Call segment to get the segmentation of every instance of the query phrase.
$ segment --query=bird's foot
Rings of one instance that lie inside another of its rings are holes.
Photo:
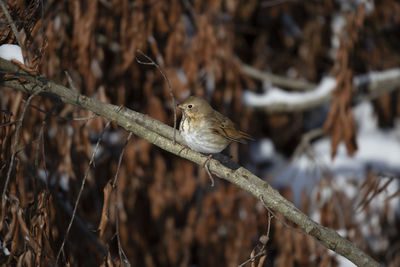
[[[203,165],[203,166],[205,169],[211,181],[211,187],[215,186],[214,185],[214,180],[210,171],[209,168],[210,161],[212,157],[212,154],[210,154],[207,158]]]
[[[178,155],[180,155],[182,151],[188,149],[188,147],[184,146],[183,146],[181,150],[180,148],[180,152],[179,150]]]

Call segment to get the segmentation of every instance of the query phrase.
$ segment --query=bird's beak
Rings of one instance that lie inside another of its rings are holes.
[[[177,103],[177,107],[183,110],[184,109],[183,106],[184,105],[178,104]]]

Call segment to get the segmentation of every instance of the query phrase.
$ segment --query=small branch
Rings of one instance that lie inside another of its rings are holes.
[[[279,87],[282,87],[294,90],[298,90],[305,91],[313,90],[317,85],[306,81],[302,81],[297,79],[293,79],[263,71],[257,69],[249,65],[242,63],[241,65],[241,69],[243,73],[251,77],[262,81],[266,81]]]
[[[299,156],[306,150],[311,147],[311,141],[319,137],[324,135],[324,132],[322,128],[316,128],[302,135],[301,140],[299,144],[296,148],[294,152],[291,157],[291,161]]]
[[[64,71],[64,72],[67,77],[68,84],[70,85],[71,89],[76,90],[74,91],[78,91],[75,85],[75,84],[72,79],[69,73],[67,72],[69,71]]]
[[[56,266],[58,262],[61,254],[63,250],[69,233],[73,223],[77,209],[80,199],[82,193],[90,170],[92,165],[93,165],[95,156],[98,150],[99,145],[102,139],[104,133],[106,129],[107,129],[111,122],[109,121],[105,126],[99,137],[94,150],[93,152],[90,160],[83,179],[81,185],[75,204],[70,221],[65,234],[64,237],[62,244],[58,252],[56,260]]]
[[[47,121],[51,115],[54,110],[59,106],[59,102],[56,102],[51,109],[47,112],[45,117],[42,122],[42,124],[40,128],[37,145],[36,144],[35,157],[34,166],[35,170],[39,170],[39,162],[40,148],[42,147],[44,152],[44,129],[47,124]],[[34,179],[35,190],[34,191],[34,202],[36,205],[37,201],[37,192],[36,190],[39,179]],[[46,159],[44,153],[43,156],[44,169],[47,178],[47,170],[45,160]],[[46,188],[48,188],[47,179],[46,180]]]
[[[112,185],[114,189],[117,185],[118,178],[121,164],[122,163],[122,159],[126,149],[127,145],[130,140],[132,136],[132,132],[130,132],[127,138],[120,154],[116,173],[114,177],[113,183]]]
[[[242,267],[246,265],[247,263],[252,262],[253,262],[259,257],[262,257],[258,265],[258,266],[262,266],[264,261],[265,257],[264,258],[261,256],[265,256],[267,253],[265,249],[266,249],[266,246],[269,240],[270,230],[272,216],[273,217],[275,216],[268,212],[268,220],[267,233],[266,235],[262,235],[259,239],[259,241],[261,244],[262,245],[257,254],[255,254],[257,246],[255,247],[251,253],[251,254],[250,258],[238,266],[238,267]],[[253,267],[253,263],[252,264]]]
[[[268,206],[266,202],[265,202],[263,198],[261,198],[261,202],[262,202],[264,206],[272,216],[273,217],[274,217],[280,222],[287,228],[297,233],[304,235],[306,235],[306,233],[298,230],[295,228],[286,223],[286,222],[277,216],[276,215]]]
[[[9,13],[5,4],[3,1],[4,0],[0,0],[0,5],[7,19],[14,34],[18,43],[22,50],[23,46],[23,44],[18,31],[14,22],[10,14]]]
[[[263,250],[261,251],[257,254],[253,256],[238,266],[238,267],[242,267],[246,265],[247,263],[252,262],[259,257],[260,257],[266,254],[267,253]]]
[[[122,161],[123,156],[125,152],[127,145],[132,136],[132,132],[130,132],[126,140],[120,155],[117,167],[117,169],[112,186],[115,191],[115,208],[116,212],[115,219],[116,229],[116,233],[118,248],[119,257],[121,262],[124,261],[130,266],[131,266],[127,257],[125,253],[122,248],[119,232],[119,217],[118,196],[118,189],[117,184],[119,173],[120,168]]]
[[[149,62],[145,62],[141,61],[136,57],[136,61],[140,64],[147,65],[152,65],[156,67],[163,76],[168,85],[170,96],[172,100],[172,107],[174,114],[174,131],[173,138],[174,144],[176,141],[176,129],[177,123],[176,106],[175,99],[173,93],[172,88],[169,81],[168,77],[166,75],[157,63],[154,62],[150,57],[145,54],[140,50],[137,50],[137,52],[138,52],[148,60],[149,60]]]
[[[103,256],[107,256],[107,251],[103,246],[97,239],[96,237],[90,229],[88,229],[86,225],[79,216],[75,215],[73,215],[73,211],[70,204],[73,204],[71,203],[66,203],[65,199],[62,198],[57,195],[55,198],[58,204],[66,214],[68,216],[73,216],[75,217],[73,223],[77,229],[89,239]],[[53,266],[57,266],[56,264]]]

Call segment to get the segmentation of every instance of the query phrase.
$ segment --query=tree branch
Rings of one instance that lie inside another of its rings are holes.
[[[130,110],[126,108],[122,110],[117,106],[100,102],[80,94],[63,86],[57,84],[43,77],[35,77],[19,69],[10,62],[0,59],[0,72],[11,73],[20,78],[27,81],[23,83],[17,79],[7,80],[0,80],[0,85],[9,87],[31,94],[34,87],[39,86],[44,90],[42,94],[59,98],[62,102],[88,109],[101,116],[105,117],[106,119],[115,121],[122,127],[140,137],[159,147],[176,155],[189,160],[201,166],[208,157],[192,150],[172,141],[173,132],[172,128],[153,119],[149,119],[144,115]],[[211,159],[209,167],[210,171],[217,176],[234,184],[253,195],[256,199],[263,200],[264,205],[280,213],[289,220],[300,226],[305,232],[314,237],[324,246],[340,254],[359,266],[380,266],[377,262],[349,241],[338,234],[334,231],[324,227],[312,220],[298,209],[289,201],[282,196],[266,182],[242,167],[235,169],[228,168],[215,159]]]
[[[267,72],[262,71],[247,64],[241,63],[241,69],[243,73],[258,80],[270,82],[270,83],[280,87],[283,87],[295,90],[308,91],[313,89],[318,85],[308,82],[297,79],[293,79],[282,76]]]

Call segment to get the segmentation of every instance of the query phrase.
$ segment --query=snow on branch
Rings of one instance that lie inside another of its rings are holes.
[[[332,93],[336,85],[335,79],[331,77],[325,77],[312,91],[300,92],[291,92],[283,90],[277,87],[270,87],[262,94],[258,94],[248,90],[243,92],[243,101],[246,106],[262,109],[269,113],[300,111],[310,109],[319,106],[328,102],[332,99]],[[353,82],[354,86],[358,89],[355,95],[355,100],[359,101],[366,99],[372,99],[396,89],[400,88],[400,69],[397,68],[379,72],[375,71],[371,72],[354,77]]]
[[[288,92],[276,87],[269,88],[264,94],[257,94],[251,91],[244,91],[243,98],[244,104],[250,107],[261,107],[266,109],[271,112],[288,111],[292,111],[301,110],[319,105],[319,104],[327,102],[331,97],[333,89],[336,87],[336,80],[330,77],[325,77],[322,81],[315,89],[315,90],[303,92]]]
[[[0,45],[0,57],[9,61],[13,60],[14,59],[22,63],[24,63],[23,55],[20,46],[11,44],[2,44],[4,45]]]
[[[396,69],[391,69],[384,71],[378,72],[380,71],[374,71],[354,77],[353,83],[356,88],[360,89],[360,94],[366,94],[366,98],[375,98],[383,94],[399,88],[400,88],[400,68],[394,68]],[[364,87],[366,92],[361,92]]]

